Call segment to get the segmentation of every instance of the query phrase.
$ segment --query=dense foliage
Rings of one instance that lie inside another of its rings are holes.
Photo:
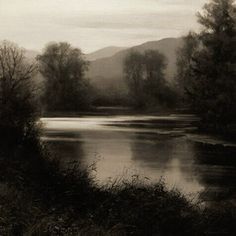
[[[45,86],[44,90],[43,103],[47,111],[78,111],[81,109],[83,109],[89,105],[89,85],[88,81],[84,79],[84,74],[87,69],[88,63],[83,59],[83,55],[81,51],[77,48],[73,48],[70,44],[61,42],[59,43],[52,43],[47,46],[44,50],[42,55],[38,56],[38,60],[40,64],[40,71],[45,78]]]
[[[179,51],[178,70],[178,77],[185,89],[189,101],[193,108],[202,118],[203,124],[216,130],[227,130],[236,120],[236,70],[236,7],[233,0],[212,0],[211,3],[205,5],[202,13],[198,15],[199,23],[203,26],[203,30],[198,35],[192,34],[186,37],[184,47]]]

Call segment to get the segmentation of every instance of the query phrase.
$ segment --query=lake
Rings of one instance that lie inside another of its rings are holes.
[[[193,132],[195,130],[194,123],[197,119],[193,116],[189,115],[172,115],[162,116],[132,115],[92,116],[73,118],[62,117],[60,118],[41,118],[44,129],[42,140],[48,143],[56,154],[64,163],[71,162],[75,160],[80,162],[82,166],[89,166],[94,165],[96,170],[92,173],[95,177],[96,182],[104,184],[115,179],[120,179],[124,178],[128,179],[140,176],[148,183],[156,182],[161,180],[165,181],[169,188],[177,188],[192,198],[202,199],[203,201],[220,200],[235,200],[236,192],[235,182],[236,178],[236,147],[235,143],[226,142],[217,138],[204,135],[200,135]]]

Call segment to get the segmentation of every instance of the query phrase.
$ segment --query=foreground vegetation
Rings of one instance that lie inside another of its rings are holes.
[[[57,161],[53,160],[46,148],[42,148],[39,144],[26,143],[22,146],[14,149],[1,149],[0,169],[1,175],[0,184],[1,188],[0,195],[0,235],[166,235],[232,235],[236,232],[235,223],[235,209],[230,205],[225,204],[221,207],[204,208],[192,203],[176,190],[167,190],[164,183],[160,182],[152,186],[147,186],[135,176],[130,183],[124,180],[105,186],[99,186],[89,175],[89,170],[80,170],[78,163],[71,163],[65,170]]]

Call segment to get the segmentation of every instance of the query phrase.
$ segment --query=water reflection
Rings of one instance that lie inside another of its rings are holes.
[[[84,165],[90,165],[95,162],[97,171],[96,177],[99,182],[106,182],[110,178],[124,177],[128,178],[130,175],[137,174],[150,178],[150,182],[164,178],[169,187],[177,187],[186,193],[196,193],[205,190],[208,194],[202,194],[201,197],[210,200],[218,198],[222,199],[235,197],[235,181],[236,173],[235,148],[225,147],[221,145],[212,145],[192,141],[185,135],[192,126],[193,118],[181,116],[161,117],[132,117],[102,117],[47,119],[43,119],[45,126],[45,134],[43,139],[49,143],[60,159],[64,161],[78,160]]]
[[[192,145],[187,141],[185,137],[162,137],[158,135],[154,136],[137,134],[136,138],[133,139],[131,148],[132,150],[132,158],[134,162],[138,164],[141,170],[145,170],[149,177],[150,178],[155,181],[162,178],[168,183],[170,187],[176,187],[180,189],[186,193],[194,192],[195,193],[204,189],[198,182],[194,174],[194,167],[193,152]],[[142,140],[146,140],[145,142]]]
[[[209,145],[201,143],[195,143],[193,144],[195,156],[194,161],[195,173],[197,173],[198,180],[201,184],[205,186],[207,194],[203,194],[202,196],[205,200],[218,199],[224,200],[225,199],[236,199],[236,184],[235,186],[236,178],[236,149],[233,147],[225,147],[221,145]]]
[[[83,147],[84,143],[79,133],[72,133],[54,132],[50,132],[47,137],[44,138],[48,145],[50,150],[56,158],[60,159],[60,161],[65,162],[71,162],[76,161],[83,162],[83,159],[85,155],[84,149]]]

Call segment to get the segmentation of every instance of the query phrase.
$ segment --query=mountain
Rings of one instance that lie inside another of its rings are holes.
[[[182,44],[182,38],[167,38],[157,41],[147,42],[143,44],[130,48],[121,51],[110,57],[103,58],[95,60],[96,61],[91,61],[87,75],[92,83],[96,86],[101,87],[120,86],[124,86],[123,73],[123,62],[125,58],[131,50],[135,50],[142,53],[146,50],[158,50],[166,56],[168,63],[166,70],[166,77],[168,81],[172,81],[176,70],[176,51]]]
[[[108,47],[101,49],[89,54],[85,54],[85,56],[86,60],[91,61],[92,61],[103,58],[110,57],[114,55],[120,51],[127,49],[124,47],[119,47],[111,46],[109,47]]]

